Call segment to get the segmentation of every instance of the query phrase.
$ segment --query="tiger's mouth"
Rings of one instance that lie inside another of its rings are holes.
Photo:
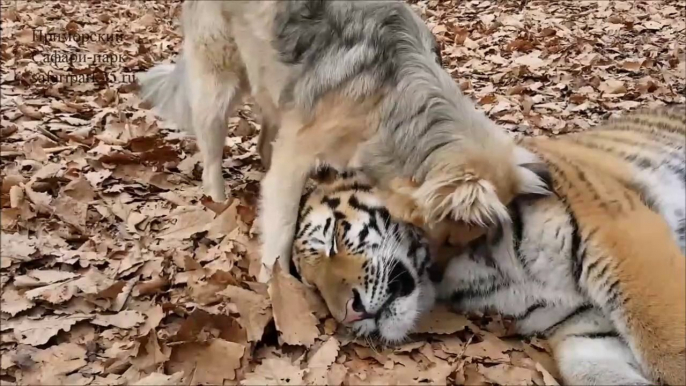
[[[421,316],[433,307],[435,300],[435,288],[427,278],[417,284],[413,291],[406,295],[394,298],[383,308],[372,317],[350,323],[348,327],[356,336],[380,342],[387,345],[399,344],[406,340],[416,326]]]

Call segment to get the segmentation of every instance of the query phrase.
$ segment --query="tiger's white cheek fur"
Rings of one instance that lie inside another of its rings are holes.
[[[379,318],[378,326],[379,332],[383,339],[389,342],[399,342],[406,338],[409,333],[415,328],[421,315],[430,310],[435,301],[435,292],[432,286],[421,287],[406,297],[400,298],[393,302],[386,312]]]

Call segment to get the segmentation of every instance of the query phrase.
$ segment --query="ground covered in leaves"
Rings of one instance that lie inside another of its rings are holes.
[[[317,297],[289,276],[279,276],[268,286],[254,283],[258,260],[255,225],[257,191],[263,173],[255,151],[257,127],[247,106],[231,121],[232,131],[226,140],[224,170],[233,198],[219,205],[203,197],[200,185],[201,168],[195,141],[157,119],[136,97],[132,74],[174,57],[182,42],[177,20],[180,2],[90,1],[45,1],[39,2],[6,1],[2,2],[1,245],[0,381],[4,384],[139,384],[391,384],[442,383],[493,384],[555,384],[559,378],[545,342],[508,338],[508,320],[486,315],[453,315],[439,309],[424,321],[411,342],[391,349],[352,340],[333,320]],[[441,42],[445,68],[480,107],[515,135],[550,135],[588,128],[611,114],[637,108],[684,101],[684,7],[675,1],[431,1],[412,1]],[[52,34],[73,34],[69,41]]]

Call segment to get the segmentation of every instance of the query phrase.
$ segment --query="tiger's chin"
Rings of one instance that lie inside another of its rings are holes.
[[[394,345],[402,343],[408,339],[409,335],[413,332],[422,316],[433,308],[436,297],[436,293],[434,287],[427,281],[427,283],[423,283],[412,293],[405,297],[395,299],[374,318],[367,319],[355,322],[350,325],[350,328],[355,335],[359,337],[376,340],[385,345]]]

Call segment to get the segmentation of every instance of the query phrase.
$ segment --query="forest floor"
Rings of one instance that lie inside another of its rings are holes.
[[[424,320],[409,343],[388,349],[352,339],[330,316],[316,296],[296,280],[282,276],[268,286],[253,282],[259,259],[255,224],[258,187],[264,172],[255,151],[258,128],[247,105],[232,120],[225,148],[224,172],[232,198],[219,205],[204,197],[200,186],[201,166],[194,139],[158,119],[137,97],[133,74],[174,58],[182,44],[178,20],[180,2],[104,1],[44,1],[38,2],[2,1],[1,199],[0,324],[0,380],[3,385],[194,384],[415,384],[419,383],[484,384],[556,384],[560,379],[545,341],[508,337],[508,321],[493,315],[457,315],[438,309]],[[480,108],[514,135],[553,135],[587,128],[610,116],[641,107],[685,102],[685,7],[677,1],[431,1],[412,1],[441,43],[445,67]],[[69,33],[93,39],[54,41],[48,33]]]

